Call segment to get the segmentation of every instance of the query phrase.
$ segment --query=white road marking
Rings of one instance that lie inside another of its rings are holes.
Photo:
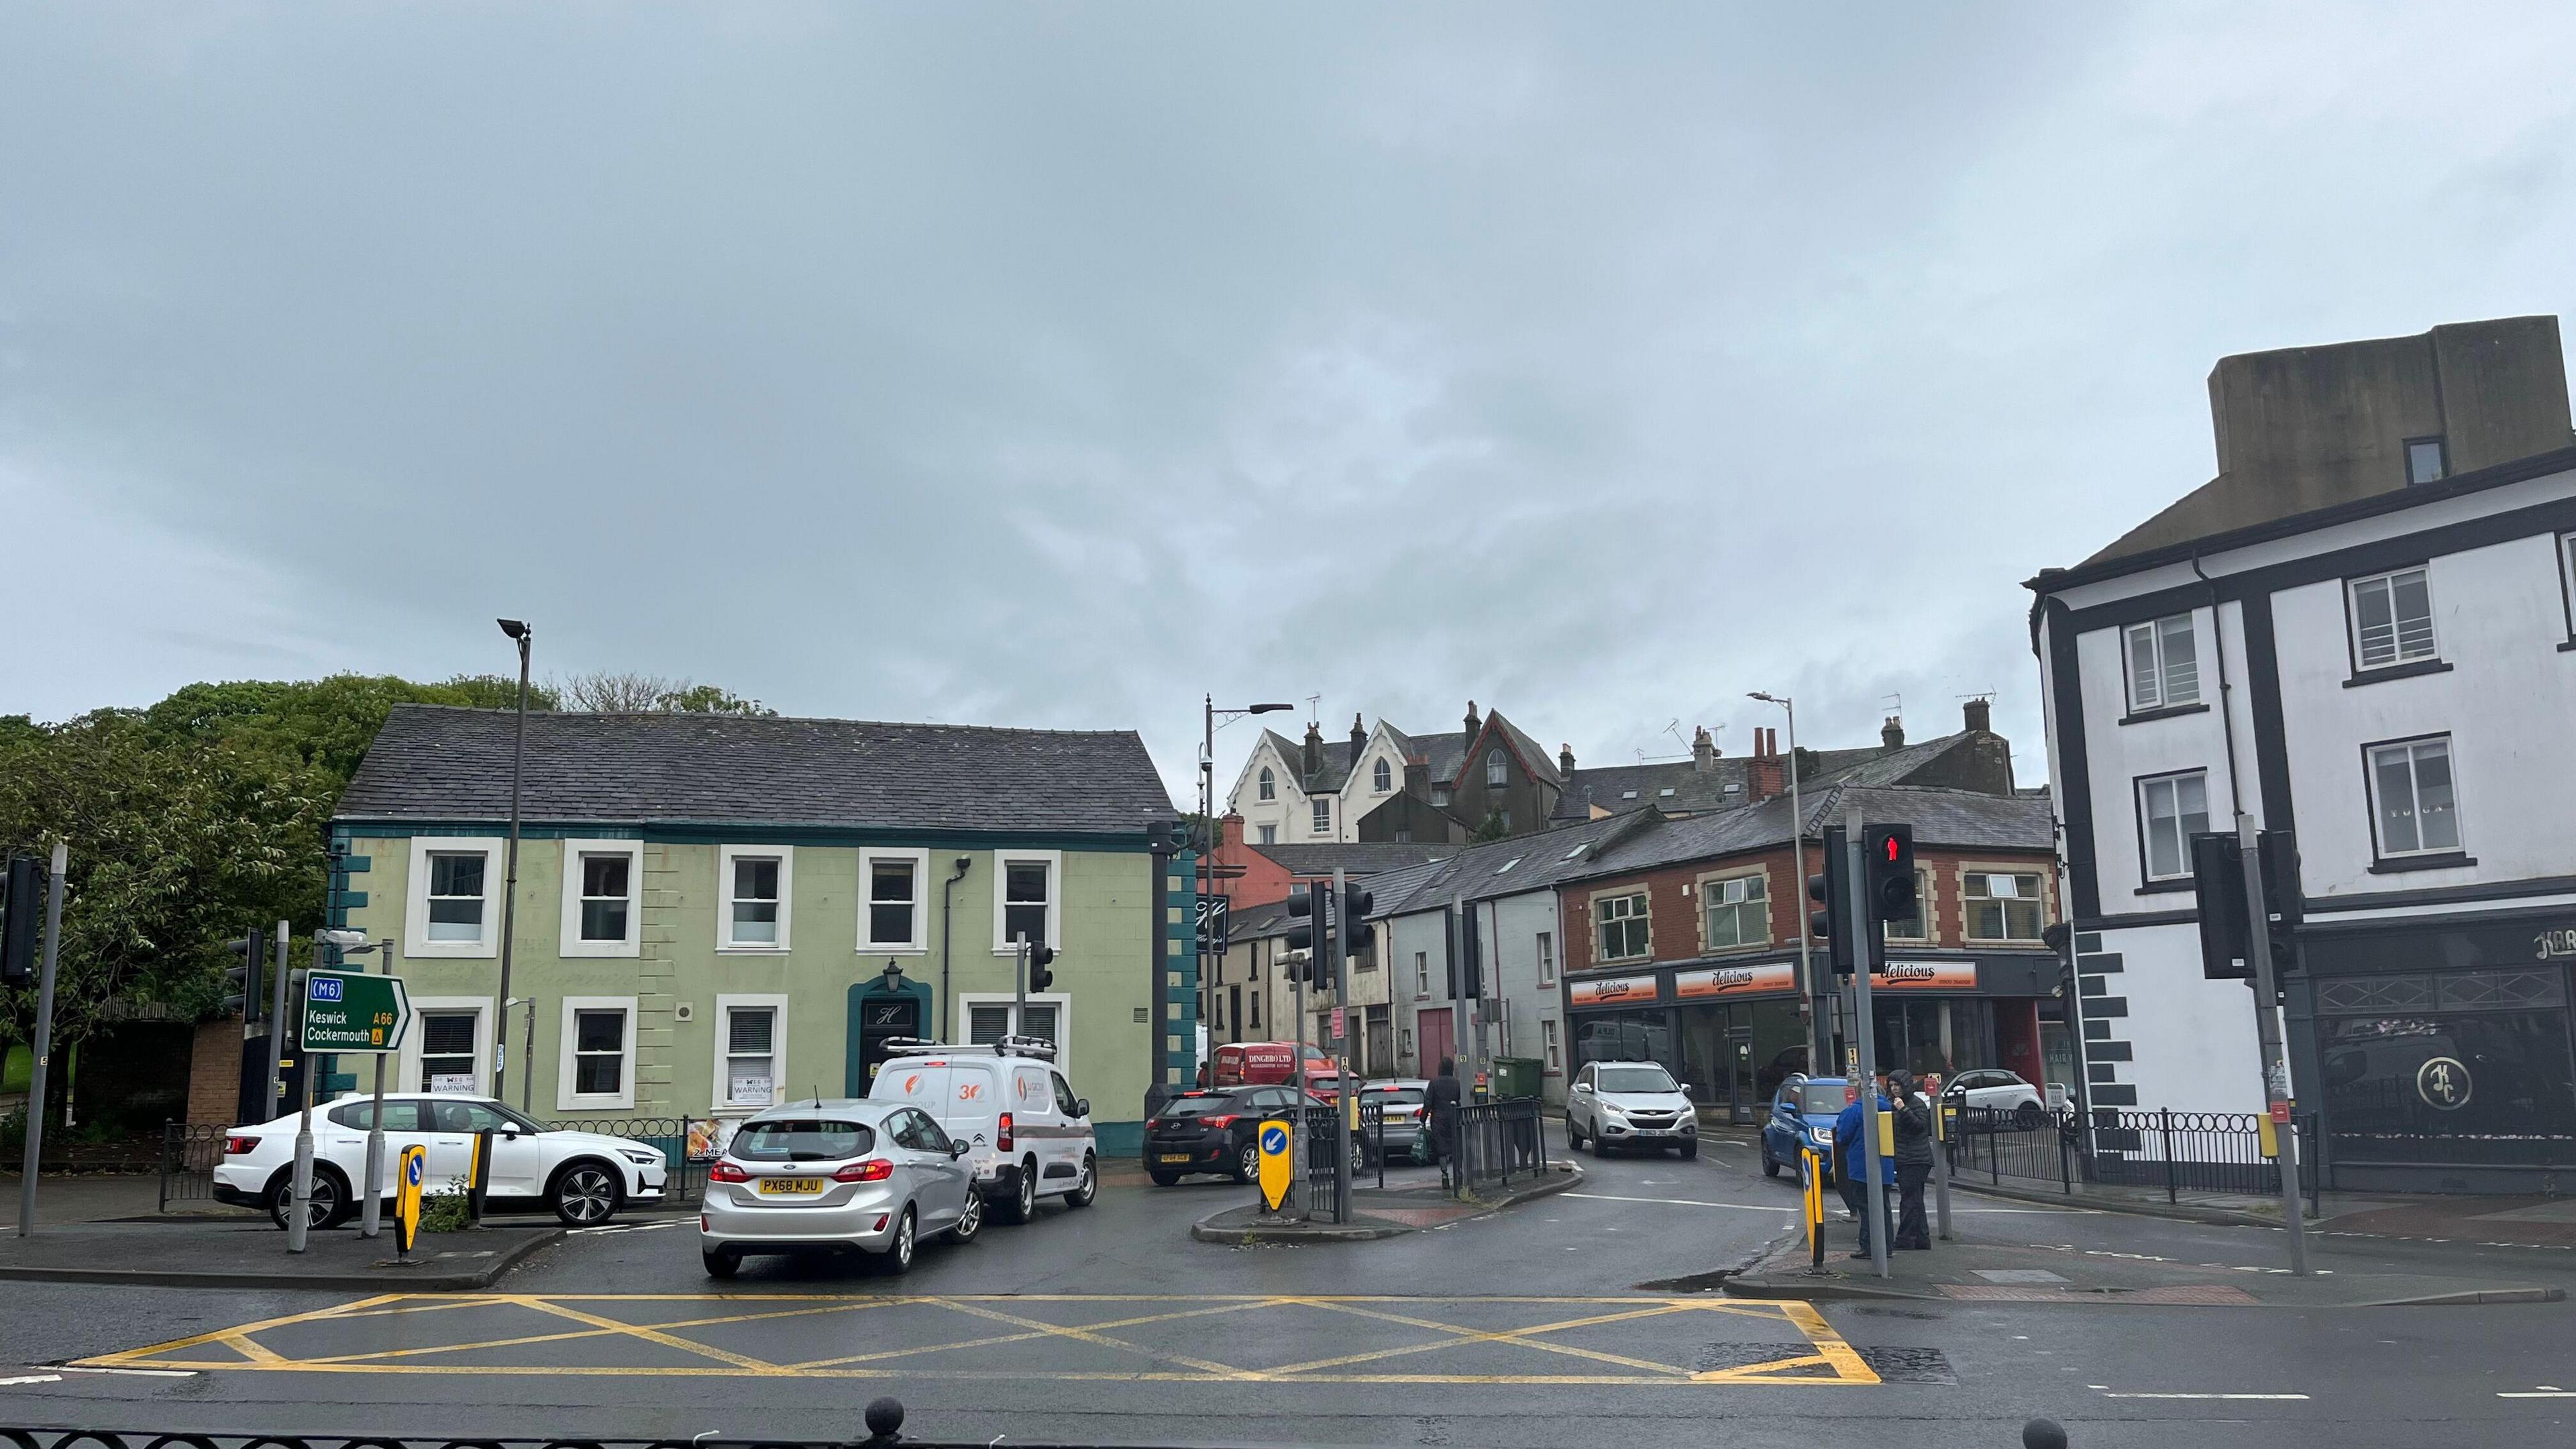
[[[620,1234],[652,1231],[676,1226],[676,1222],[665,1221],[645,1224],[612,1224],[571,1230],[568,1235]]]
[[[2500,1392],[2495,1396],[2505,1399],[2549,1399],[2576,1398],[2576,1391],[2571,1391],[2556,1389],[2545,1389],[2536,1391],[2510,1392]]]
[[[2105,1210],[2065,1208],[1953,1208],[1954,1214],[2060,1215],[2104,1215]]]
[[[1788,1204],[1756,1205],[1656,1197],[1644,1197],[1568,1191],[1562,1197],[1626,1202],[1697,1206],[1725,1209],[1772,1212],[1794,1215],[1800,1210],[1795,1206]]]
[[[59,1366],[59,1372],[111,1375],[174,1378],[180,1378],[197,1376],[198,1370],[179,1370],[66,1366]]]
[[[60,1374],[46,1373],[0,1378],[0,1386],[10,1386],[36,1384],[60,1381]]]
[[[2102,1397],[2223,1397],[2223,1400],[2263,1400],[2266,1404],[2271,1400],[2298,1400],[2305,1404],[2307,1395],[2102,1395]]]

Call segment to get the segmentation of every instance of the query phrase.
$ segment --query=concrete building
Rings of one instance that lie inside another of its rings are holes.
[[[501,1092],[543,1118],[740,1117],[795,1096],[863,1094],[890,1035],[984,1040],[1012,1031],[1056,1040],[1066,1074],[1095,1103],[1105,1151],[1131,1150],[1157,1066],[1179,1080],[1190,1068],[1197,996],[1188,953],[1189,862],[1155,855],[1149,826],[1173,816],[1160,776],[1136,735],[700,715],[535,714],[528,719],[513,971],[509,1053],[495,1062],[513,717],[505,712],[396,706],[341,801],[332,836],[347,860],[331,923],[395,939],[418,1022],[398,1058],[399,1088]],[[1058,948],[1054,985],[1015,1008],[1013,939],[1022,933]],[[1172,1005],[1174,1026],[1158,1043],[1149,1009],[1159,997]],[[533,1074],[521,1082],[523,1044],[533,1041]]]
[[[2252,998],[2242,982],[2203,978],[2188,840],[2244,817],[2297,838],[2299,926],[2284,1010],[2296,1101],[2322,1112],[2325,1181],[2341,1188],[2548,1191],[2576,1161],[2576,1072],[2566,1008],[2576,941],[2576,781],[2567,752],[2576,702],[2576,458],[2554,320],[2537,318],[2439,328],[2420,336],[2222,360],[2210,380],[2221,477],[2083,564],[2034,578],[2033,641],[2044,679],[2054,805],[2060,821],[2094,1104],[2256,1113],[2264,1106]]]

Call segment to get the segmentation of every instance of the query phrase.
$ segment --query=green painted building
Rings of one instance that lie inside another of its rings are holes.
[[[334,923],[393,940],[417,1019],[397,1059],[401,1089],[491,1092],[543,1119],[725,1118],[805,1096],[862,1095],[888,1036],[987,1041],[1006,1032],[1054,1039],[1067,1077],[1092,1101],[1105,1152],[1135,1150],[1148,1085],[1182,1079],[1195,1037],[1189,858],[1156,852],[1170,797],[1134,732],[1070,732],[702,715],[530,714],[527,724],[515,911],[504,910],[514,717],[505,712],[397,706],[355,776],[335,821]],[[1052,984],[1017,1005],[1013,940],[1023,934],[1057,949]],[[511,940],[507,1007],[501,985],[505,919]]]

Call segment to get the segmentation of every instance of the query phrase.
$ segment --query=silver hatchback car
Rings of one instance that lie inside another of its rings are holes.
[[[814,1100],[769,1109],[745,1121],[708,1173],[700,1226],[703,1263],[710,1276],[730,1278],[746,1255],[857,1251],[870,1254],[889,1273],[909,1271],[919,1239],[942,1232],[961,1244],[979,1235],[985,1211],[965,1159],[969,1144],[950,1138],[926,1112],[901,1103],[861,1100]]]

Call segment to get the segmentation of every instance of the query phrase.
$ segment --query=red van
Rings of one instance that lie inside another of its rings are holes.
[[[1220,1090],[1234,1086],[1282,1084],[1292,1081],[1299,1044],[1287,1042],[1244,1042],[1219,1045],[1214,1052],[1210,1086]],[[1308,1090],[1327,1104],[1337,1100],[1339,1075],[1333,1060],[1311,1044],[1303,1047]]]

